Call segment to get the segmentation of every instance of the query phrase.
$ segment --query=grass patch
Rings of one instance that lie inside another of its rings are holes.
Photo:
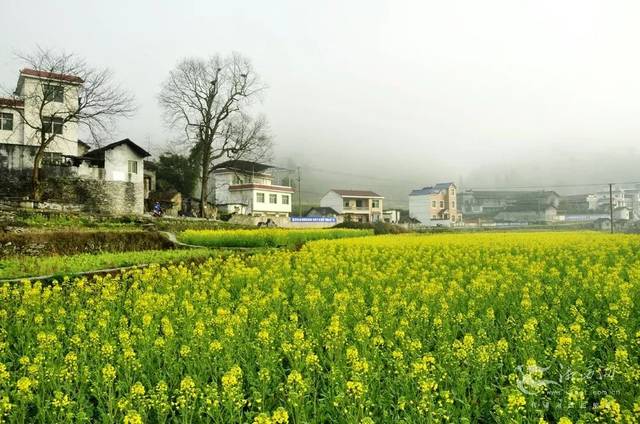
[[[131,252],[126,252],[91,254],[82,254],[67,256],[29,257],[17,257],[0,260],[0,279],[8,279],[49,275],[67,275],[82,272],[152,263],[160,264],[206,258],[214,253],[208,249],[165,250],[151,250]]]
[[[201,231],[187,230],[178,235],[178,239],[185,243],[210,247],[271,247],[296,246],[312,240],[348,238],[372,235],[373,231],[369,229],[320,229],[298,230],[274,229],[261,229],[257,230],[239,230],[217,231],[205,230]]]

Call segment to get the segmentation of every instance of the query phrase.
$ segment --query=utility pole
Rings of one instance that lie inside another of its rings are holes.
[[[609,182],[609,196],[610,216],[610,231],[613,235],[614,230],[613,215],[613,203],[612,188],[613,184]]]
[[[298,187],[298,216],[302,218],[302,214],[301,195],[301,177],[300,168],[298,165],[297,170],[298,177],[297,175]]]

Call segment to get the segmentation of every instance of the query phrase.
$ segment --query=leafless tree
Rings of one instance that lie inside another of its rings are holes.
[[[64,138],[63,128],[68,124],[74,123],[87,130],[93,140],[97,143],[101,137],[110,133],[116,118],[131,116],[135,109],[133,96],[114,83],[111,71],[107,69],[96,69],[91,67],[82,59],[72,54],[66,54],[38,48],[34,53],[18,55],[31,76],[37,77],[35,87],[13,93],[17,101],[10,108],[17,112],[25,126],[25,130],[30,129],[34,137],[29,143],[37,143],[32,172],[32,199],[40,202],[42,194],[42,186],[40,178],[40,169],[45,152],[54,140]],[[70,92],[66,90],[71,86],[78,88]]]
[[[267,126],[264,117],[253,118],[250,113],[252,103],[265,88],[248,60],[239,54],[234,54],[228,57],[214,56],[208,59],[190,58],[182,60],[170,73],[160,93],[159,102],[164,110],[166,119],[170,127],[180,129],[185,134],[182,138],[198,161],[200,185],[200,216],[207,216],[206,204],[209,191],[209,179],[212,172],[219,168],[220,164],[228,160],[258,160],[270,152],[270,139],[267,134]]]

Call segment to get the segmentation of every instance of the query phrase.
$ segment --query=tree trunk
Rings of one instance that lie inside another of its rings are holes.
[[[35,155],[34,160],[32,172],[32,197],[34,202],[40,202],[42,197],[42,187],[40,179],[40,166],[44,152],[44,148],[39,148]]]
[[[208,181],[209,175],[208,171],[209,167],[208,160],[208,155],[206,151],[202,154],[201,171],[201,180],[200,203],[200,217],[207,218],[206,204],[207,204]]]

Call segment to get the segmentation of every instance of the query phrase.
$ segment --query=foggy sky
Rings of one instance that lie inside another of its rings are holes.
[[[33,50],[37,45],[76,53],[95,66],[112,68],[117,79],[136,96],[138,111],[134,119],[121,122],[113,138],[128,137],[158,153],[172,136],[163,123],[156,98],[162,82],[180,58],[236,51],[248,56],[268,87],[259,109],[267,115],[275,142],[275,163],[308,166],[311,190],[323,191],[339,184],[346,188],[375,188],[398,200],[412,189],[442,181],[464,181],[464,186],[531,185],[640,180],[636,165],[640,159],[640,58],[637,44],[640,39],[640,2],[579,0],[359,1],[126,1],[93,2],[79,1],[3,0],[3,26],[0,48],[0,85],[14,86],[20,64],[12,53]]]

